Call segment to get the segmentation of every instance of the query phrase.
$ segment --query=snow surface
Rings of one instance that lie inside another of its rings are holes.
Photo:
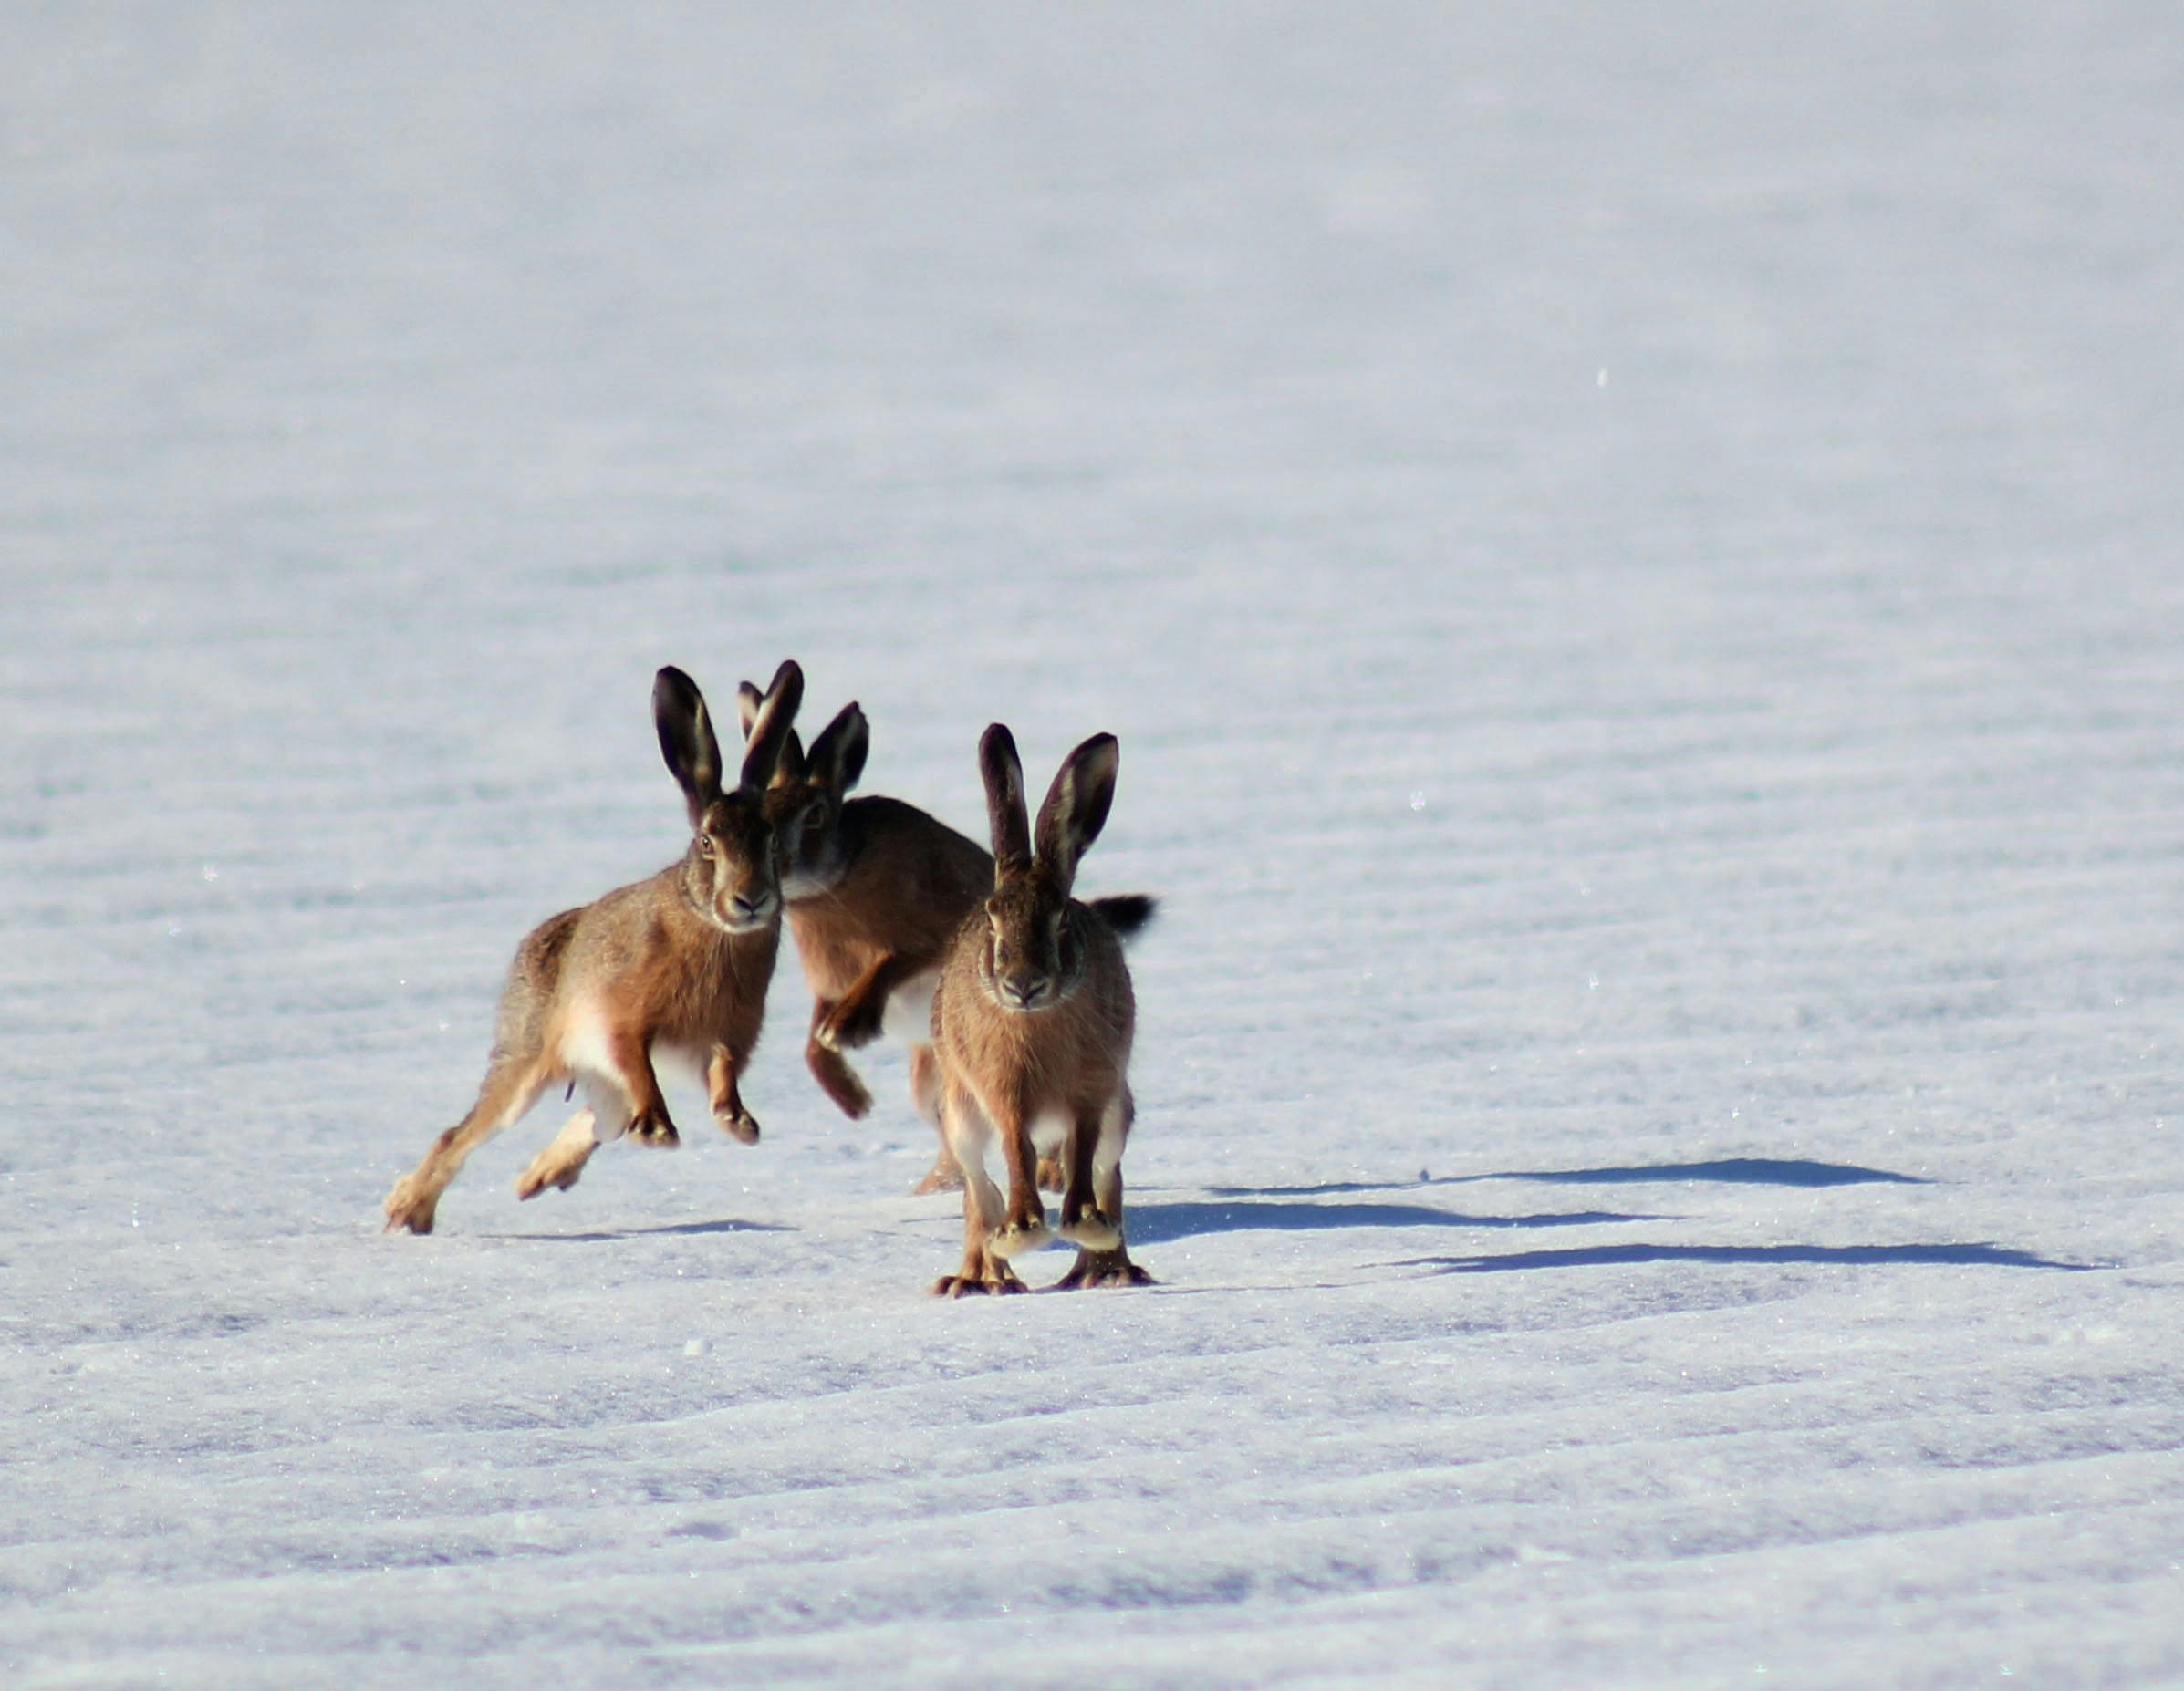
[[[20,4],[0,10],[0,1053],[15,1095],[0,1136],[0,1678],[11,1686],[944,1685],[2184,1685],[2183,1002],[2184,647],[2184,29],[2172,5],[808,6]],[[977,827],[976,734],[1005,718],[1037,773],[1095,728],[1122,738],[1120,794],[1083,889],[1158,891],[1165,913],[1132,952],[1141,1001],[1130,1235],[1158,1289],[944,1304],[923,1296],[960,1238],[952,1200],[907,1195],[931,1154],[894,1051],[863,1060],[883,1108],[849,1125],[804,1075],[800,981],[785,960],[748,1097],[765,1141],[603,1151],[575,1191],[517,1206],[511,1180],[561,1118],[546,1107],[472,1162],[427,1240],[380,1236],[379,1199],[471,1097],[505,958],[533,922],[666,862],[682,825],[646,714],[652,669],[677,661],[721,697],[794,653],[819,711],[860,698],[875,729],[868,783]]]

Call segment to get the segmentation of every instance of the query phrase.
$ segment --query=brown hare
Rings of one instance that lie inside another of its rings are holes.
[[[941,1120],[940,1071],[931,1043],[931,1004],[943,954],[959,928],[993,886],[993,861],[984,848],[916,806],[885,796],[848,797],[861,777],[869,749],[869,726],[858,704],[844,707],[806,749],[792,731],[764,800],[780,854],[781,887],[802,970],[815,996],[806,1063],[825,1093],[853,1120],[869,1113],[871,1095],[843,1054],[888,1033],[908,1046],[912,1102],[940,1139],[936,1161],[915,1189],[925,1193],[962,1184]],[[1112,929],[1128,938],[1147,924],[1156,906],[1149,897],[1128,895],[1094,901]],[[745,737],[752,732],[764,697],[747,680],[739,689]],[[1045,1178],[1059,1190],[1058,1166],[1042,1164]]]
[[[939,1077],[930,1043],[930,1004],[941,952],[991,883],[991,861],[983,848],[925,812],[890,797],[848,797],[861,774],[870,743],[866,718],[855,702],[843,708],[805,751],[792,732],[764,800],[775,832],[787,919],[814,1003],[805,1061],[818,1084],[848,1116],[861,1119],[872,1107],[869,1091],[842,1054],[889,1032],[909,1046],[911,1095],[920,1115],[940,1133]],[[936,1162],[916,1189],[921,1192],[955,1187],[962,1181],[942,1134]],[[741,694],[745,736],[753,733],[764,698],[746,681]]]
[[[687,800],[692,838],[681,860],[656,875],[546,920],[520,944],[501,997],[492,1053],[476,1103],[461,1123],[440,1136],[414,1170],[398,1181],[383,1203],[387,1228],[430,1233],[440,1196],[473,1149],[522,1117],[549,1087],[566,1083],[585,1089],[586,1104],[516,1182],[519,1198],[574,1185],[597,1145],[629,1132],[640,1144],[671,1147],[680,1142],[655,1076],[654,1060],[664,1055],[703,1074],[715,1123],[744,1144],[756,1143],[761,1129],[742,1101],[736,1083],[756,1043],[779,945],[781,902],[774,840],[761,798],[789,739],[804,681],[796,663],[784,662],[759,708],[735,791],[723,790],[721,752],[700,689],[678,668],[659,670],[652,700],[661,752]]]
[[[1050,1238],[1035,1180],[1035,1157],[1058,1152],[1064,1185],[1058,1235],[1080,1249],[1061,1287],[1146,1284],[1151,1278],[1128,1258],[1124,1235],[1121,1158],[1135,1112],[1127,1074],[1134,1028],[1134,998],[1120,941],[1098,908],[1070,897],[1078,859],[1099,835],[1111,805],[1118,762],[1118,742],[1105,733],[1084,742],[1063,763],[1032,826],[1027,820],[1020,762],[1009,730],[995,723],[980,741],[980,764],[988,799],[994,859],[993,892],[958,931],[944,960],[932,1006],[932,1036],[941,1072],[943,1114],[955,1158],[965,1176],[965,1250],[961,1266],[932,1288],[941,1295],[1023,1291],[1009,1260]],[[1010,1181],[1006,1201],[985,1170],[984,1149],[998,1136]]]

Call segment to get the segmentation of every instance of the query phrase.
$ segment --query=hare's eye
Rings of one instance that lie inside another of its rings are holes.
[[[714,848],[712,839],[707,835],[700,834],[694,837],[700,856],[710,858],[713,856]]]

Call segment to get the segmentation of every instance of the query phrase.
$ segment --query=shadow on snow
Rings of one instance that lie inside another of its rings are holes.
[[[1870,1183],[1929,1184],[1926,1177],[1861,1167],[1805,1160],[1762,1158],[1728,1158],[1691,1163],[1619,1166],[1586,1169],[1500,1171],[1478,1175],[1437,1177],[1386,1182],[1343,1182],[1274,1188],[1209,1188],[1216,1198],[1303,1197],[1508,1180],[1521,1180],[1565,1185],[1710,1182],[1815,1188]]]
[[[1494,1256],[1420,1258],[1388,1265],[1394,1267],[1425,1267],[1441,1273],[1476,1273],[1542,1269],[1617,1266],[1655,1262],[1700,1262],[1776,1264],[1974,1266],[2089,1271],[2101,1265],[2048,1260],[2030,1252],[1983,1241],[1964,1243],[1845,1246],[1684,1246],[1642,1243],[1518,1252]]]
[[[1232,1202],[1165,1202],[1133,1200],[1128,1205],[1128,1236],[1133,1247],[1212,1233],[1253,1230],[1296,1231],[1349,1228],[1434,1227],[1469,1229],[1519,1229],[1663,1220],[1659,1215],[1634,1215],[1601,1211],[1561,1212],[1525,1216],[1477,1216],[1411,1203],[1287,1203],[1248,1200]]]
[[[483,1234],[476,1237],[530,1242],[606,1242],[650,1237],[687,1236],[796,1231],[794,1226],[729,1219],[716,1220],[567,1233],[535,1232]]]

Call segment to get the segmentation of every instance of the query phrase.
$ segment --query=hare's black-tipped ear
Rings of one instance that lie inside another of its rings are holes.
[[[665,763],[683,791],[693,825],[711,804],[722,797],[722,759],[702,694],[688,675],[671,665],[659,669],[652,694],[657,733]]]
[[[1031,841],[1023,786],[1021,763],[1013,737],[1006,727],[996,722],[982,735],[979,751],[981,773],[986,790],[997,881],[1028,866],[1031,856]]]
[[[1118,766],[1118,743],[1113,735],[1102,733],[1087,740],[1066,758],[1039,810],[1035,835],[1037,859],[1066,887],[1073,880],[1078,859],[1099,835],[1111,808]]]
[[[779,667],[751,722],[741,775],[741,786],[751,791],[762,791],[772,782],[784,755],[803,692],[803,675],[795,660],[786,660]]]
[[[861,775],[868,751],[868,726],[860,707],[854,701],[845,706],[814,741],[804,767],[809,783],[841,795],[854,787]]]
[[[764,700],[764,696],[754,683],[746,680],[738,684],[738,709],[741,730],[744,739],[747,742]]]

